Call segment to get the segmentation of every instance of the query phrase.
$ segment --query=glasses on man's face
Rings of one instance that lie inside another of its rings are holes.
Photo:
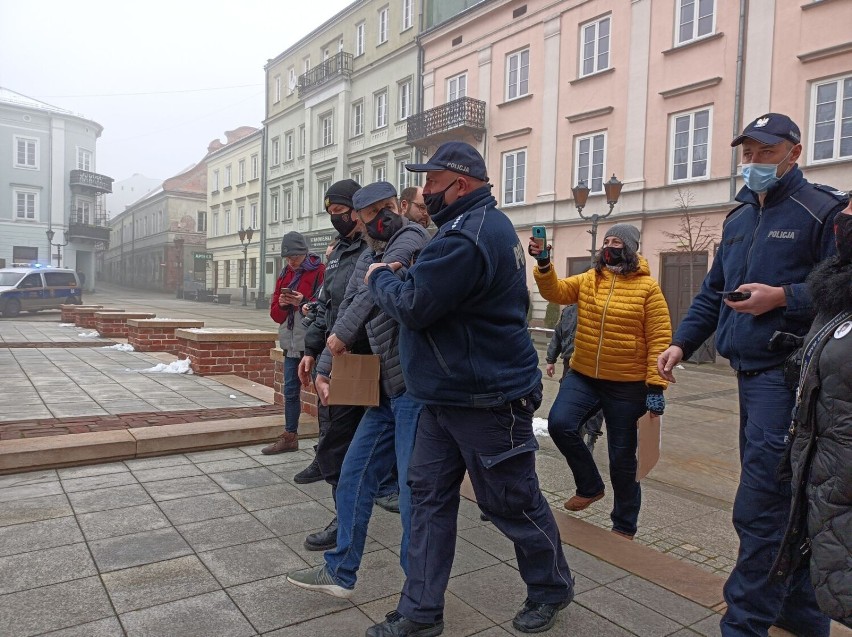
[[[425,203],[419,203],[412,201],[408,202],[412,205],[417,207],[420,211],[424,213],[428,211],[428,209]]]

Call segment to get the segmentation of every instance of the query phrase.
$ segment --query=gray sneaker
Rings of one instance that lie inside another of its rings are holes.
[[[341,586],[335,582],[324,564],[307,569],[292,572],[287,574],[287,580],[291,583],[302,588],[324,593],[335,597],[347,599],[351,597],[354,593],[354,589]]]
[[[399,493],[392,493],[388,495],[376,497],[374,499],[374,504],[390,512],[396,513],[400,513],[399,502]]]

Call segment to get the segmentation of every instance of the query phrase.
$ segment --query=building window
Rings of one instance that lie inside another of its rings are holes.
[[[76,203],[76,215],[75,222],[85,225],[89,225],[91,218],[91,202],[79,200]]]
[[[241,159],[238,163],[238,184],[244,184],[246,180],[245,167],[245,160]]]
[[[161,232],[164,230],[163,219],[163,212],[162,210],[158,210],[157,217],[157,232]]]
[[[217,169],[213,171],[213,175],[212,192],[218,192],[219,190],[219,170]]]
[[[300,181],[297,185],[297,213],[300,217],[304,217],[305,213],[304,188],[304,183]]]
[[[412,0],[402,0],[402,29],[403,31],[413,26],[413,21]]]
[[[365,22],[360,22],[362,23],[357,24],[355,28],[356,29],[355,38],[355,55],[356,57],[364,54],[365,50]]]
[[[38,193],[32,192],[21,191],[15,190],[15,199],[16,219],[22,220],[35,221],[36,215]]]
[[[320,131],[321,137],[320,142],[320,146],[325,147],[333,144],[333,117],[331,113],[320,117]]]
[[[245,222],[245,207],[241,205],[238,209],[238,229],[246,229]]]
[[[332,177],[328,176],[318,178],[318,188],[317,192],[318,200],[317,215],[325,212],[324,202],[325,194],[332,185]]]
[[[275,85],[274,89],[275,95],[274,103],[280,102],[281,98],[281,79],[280,75],[276,75],[274,79]]]
[[[305,126],[301,125],[299,128],[299,157],[304,157],[306,152],[306,137]]]
[[[277,166],[280,162],[280,139],[276,137],[272,141],[272,145],[271,162],[273,166]]]
[[[287,133],[285,136],[284,152],[285,154],[285,161],[292,161],[294,153],[294,144],[293,133]]]
[[[503,204],[508,205],[524,203],[525,197],[526,149],[509,152],[503,154]]]
[[[230,287],[231,271],[231,260],[224,260],[223,262],[224,268],[223,266],[224,282],[224,287]]]
[[[591,135],[579,137],[576,143],[575,174],[575,183],[585,181],[591,193],[599,193],[603,191],[606,139],[606,133],[602,132]]]
[[[338,53],[340,53],[344,51],[344,41],[342,37],[340,37],[338,43]]]
[[[386,180],[386,168],[384,164],[373,165],[373,180],[374,182]]]
[[[219,220],[219,215],[218,211],[214,211],[212,215],[212,221],[211,225],[209,229],[209,236],[214,237],[218,236]]]
[[[609,68],[610,34],[611,17],[606,17],[581,26],[581,45],[580,76],[587,76]]]
[[[810,136],[813,141],[810,160],[815,162],[843,158],[852,156],[852,75],[839,79],[815,85],[812,101],[811,132]]]
[[[86,149],[78,148],[77,151],[77,169],[87,171],[92,171],[93,167],[92,157],[93,158],[92,152]]]
[[[714,33],[715,23],[715,0],[677,0],[676,11],[676,21],[677,29],[676,44],[680,45]]]
[[[232,230],[231,217],[232,217],[230,209],[225,209],[224,214],[224,234],[227,235],[231,234]]]
[[[251,179],[253,180],[259,178],[259,158],[257,154],[253,154],[251,157]]]
[[[283,201],[284,219],[288,221],[292,219],[292,190],[288,189],[283,191]]]
[[[388,30],[389,8],[385,7],[379,11],[378,20],[378,44],[382,44],[388,41]]]
[[[225,167],[224,178],[224,187],[229,189],[232,185],[232,167],[230,164]]]
[[[258,205],[256,202],[250,204],[250,227],[254,229],[258,229]]]
[[[375,94],[375,128],[378,129],[387,126],[387,90]]]
[[[681,181],[708,177],[710,124],[710,109],[703,109],[698,111],[673,116],[671,120],[671,181]]]
[[[357,183],[360,184],[362,183],[363,173],[359,170],[355,170],[350,172],[350,179],[351,179]]]
[[[197,223],[196,228],[198,232],[207,232],[207,215],[206,211],[197,211]]]
[[[304,57],[303,66],[303,73],[307,73],[311,68],[310,58],[309,56],[305,58]]]
[[[279,195],[276,193],[272,193],[270,202],[272,222],[278,222],[280,215],[280,208]]]
[[[466,97],[466,92],[467,74],[461,74],[447,79],[447,101],[449,102],[461,98]]]
[[[411,185],[411,173],[405,169],[405,165],[410,161],[408,157],[402,159],[398,159],[396,163],[397,167],[398,183],[397,185],[399,194],[406,188]]]
[[[15,136],[15,143],[16,148],[15,159],[15,168],[21,168],[38,169],[38,139],[19,137]]]
[[[411,81],[407,81],[399,85],[399,120],[403,121],[407,119],[411,113],[411,90],[412,88]]]
[[[352,105],[352,137],[362,135],[364,131],[363,126],[363,117],[364,105],[362,100]]]
[[[507,74],[506,99],[511,100],[528,94],[529,88],[529,48],[507,56]]]

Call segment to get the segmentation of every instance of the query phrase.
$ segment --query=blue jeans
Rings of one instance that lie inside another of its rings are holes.
[[[301,411],[301,404],[300,395],[301,383],[298,377],[298,366],[301,359],[284,356],[284,385],[283,389],[284,403],[285,432],[296,433],[298,429],[299,419]]]
[[[400,551],[400,560],[403,570],[407,570],[407,559],[411,512],[410,493],[406,478],[421,406],[405,394],[392,399],[382,396],[379,406],[368,408],[357,428],[344,459],[336,495],[338,522],[337,544],[335,549],[326,552],[324,556],[328,570],[337,583],[346,588],[354,588],[363,553],[374,498],[379,491],[380,482],[387,477],[395,462],[398,466],[400,494],[399,502],[403,534]]]
[[[723,637],[754,637],[767,635],[768,628],[776,621],[781,621],[789,630],[802,637],[828,637],[831,622],[818,608],[809,575],[808,563],[793,573],[787,582],[773,583],[768,580],[769,571],[780,548],[790,511],[791,501],[791,483],[778,480],[777,471],[785,451],[787,432],[795,399],[793,392],[786,387],[781,369],[775,369],[753,375],[738,374],[738,383],[740,406],[740,448],[741,470],[740,482],[734,503],[733,523],[740,540],[737,562],[724,587],[724,596],[728,606],[720,624]]]
[[[637,420],[646,412],[645,403],[647,392],[644,382],[622,382],[594,379],[572,371],[563,378],[548,417],[548,430],[554,442],[566,459],[575,480],[577,496],[592,497],[604,491],[604,484],[592,454],[583,442],[579,428],[602,408],[606,424],[611,483],[614,495],[614,505],[611,515],[614,530],[631,535],[636,533],[641,500],[641,489],[636,479]]]

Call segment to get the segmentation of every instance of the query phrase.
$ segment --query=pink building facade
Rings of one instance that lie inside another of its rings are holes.
[[[811,181],[852,189],[852,45],[852,3],[842,0],[764,0],[748,2],[713,0],[486,0],[423,34],[423,111],[409,120],[408,142],[427,154],[448,138],[469,141],[484,153],[495,195],[525,243],[532,225],[545,225],[555,253],[554,260],[561,275],[587,269],[592,245],[591,222],[580,217],[571,190],[582,179],[591,190],[583,215],[605,215],[609,209],[602,185],[614,174],[624,185],[611,216],[599,220],[597,244],[612,223],[626,221],[642,229],[642,251],[665,292],[677,326],[712,259],[725,215],[736,205],[733,198],[743,183],[738,177],[739,156],[728,144],[747,122],[767,111],[786,112],[800,125],[804,150],[799,164]],[[545,304],[535,297],[535,317],[542,318]]]

